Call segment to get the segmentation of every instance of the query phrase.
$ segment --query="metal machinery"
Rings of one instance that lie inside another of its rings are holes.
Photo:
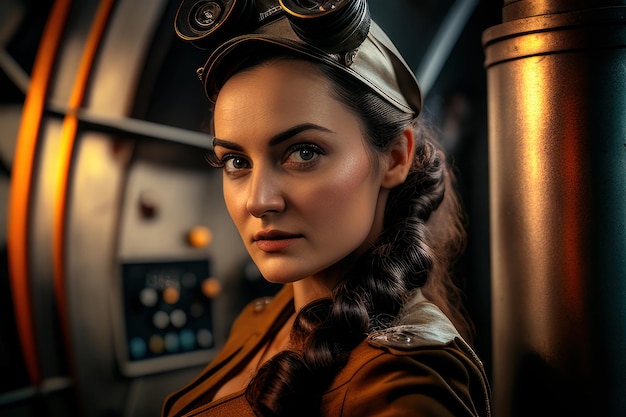
[[[0,416],[157,416],[165,395],[192,379],[223,343],[232,320],[244,303],[256,296],[273,293],[277,288],[265,283],[250,262],[222,203],[220,173],[210,169],[203,159],[210,140],[201,130],[208,119],[207,104],[193,70],[203,64],[206,53],[176,39],[172,26],[179,1],[153,0],[34,1],[8,0],[0,4],[1,129],[0,133],[1,195],[9,229],[3,230],[2,273],[0,293]],[[486,195],[485,124],[480,34],[488,10],[499,13],[499,7],[483,7],[473,0],[419,2],[371,0],[372,16],[390,32],[409,61],[415,63],[434,122],[441,126],[447,148],[458,157],[473,222],[469,255],[463,263],[471,309],[482,337],[477,341],[488,365],[490,342]]]
[[[203,151],[209,143],[205,135],[181,126],[200,128],[206,109],[201,95],[184,86],[186,77],[182,76],[181,89],[160,88],[183,70],[177,63],[202,59],[197,50],[174,48],[172,34],[157,29],[172,18],[176,5],[161,1],[139,2],[57,2],[51,5],[31,77],[16,148],[13,168],[9,231],[11,276],[19,335],[28,376],[36,392],[34,406],[46,415],[82,413],[89,415],[157,415],[164,394],[194,374],[190,367],[205,363],[212,351],[222,343],[231,308],[226,298],[218,296],[221,282],[232,283],[234,293],[246,258],[219,199],[219,177],[203,164]],[[209,249],[213,233],[224,237]],[[59,401],[76,395],[80,401]]]
[[[499,416],[626,416],[626,255],[626,1],[549,1],[504,1],[503,23],[483,32],[488,80],[490,195],[491,219],[494,412]]]

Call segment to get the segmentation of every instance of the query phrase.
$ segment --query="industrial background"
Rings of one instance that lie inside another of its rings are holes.
[[[249,260],[222,203],[220,174],[205,164],[207,105],[194,70],[203,64],[207,53],[177,39],[172,28],[179,1],[155,0],[3,0],[0,9],[0,417],[54,416],[158,416],[164,396],[189,381],[220,347],[237,312],[249,300],[278,290],[264,281]],[[621,0],[369,0],[372,17],[387,31],[416,73],[425,94],[426,118],[440,129],[443,143],[454,159],[469,218],[469,245],[456,271],[477,331],[476,348],[490,374],[496,416],[626,416],[626,2]]]

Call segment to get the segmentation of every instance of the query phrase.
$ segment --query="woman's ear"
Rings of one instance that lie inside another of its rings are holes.
[[[410,168],[413,162],[414,156],[415,139],[413,129],[409,125],[393,142],[385,157],[386,163],[385,170],[381,185],[386,188],[392,188],[404,182],[408,174]]]

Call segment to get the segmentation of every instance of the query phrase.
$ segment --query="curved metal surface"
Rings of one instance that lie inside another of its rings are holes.
[[[114,4],[113,0],[102,0],[95,15],[92,27],[87,39],[75,79],[68,105],[68,112],[63,120],[57,157],[55,196],[52,244],[53,258],[54,287],[65,344],[65,350],[71,366],[74,358],[69,323],[68,301],[67,303],[65,260],[67,255],[66,250],[66,236],[67,200],[70,171],[78,125],[77,111],[81,106],[84,98],[89,77],[99,44],[103,35],[110,14]]]
[[[19,335],[22,348],[31,383],[38,386],[42,379],[41,363],[38,356],[32,309],[30,281],[29,237],[30,231],[29,207],[31,203],[31,194],[34,160],[38,145],[42,117],[44,110],[47,90],[55,61],[55,56],[63,31],[63,27],[69,11],[70,1],[57,1],[53,6],[36,60],[24,108],[16,150],[12,176],[9,215],[8,241],[10,276]]]
[[[119,372],[114,350],[111,300],[117,295],[112,287],[113,277],[117,274],[115,253],[120,209],[127,175],[136,140],[122,135],[114,135],[77,126],[70,161],[71,176],[65,184],[64,212],[65,216],[62,254],[64,287],[69,313],[68,324],[71,333],[79,398],[85,415],[119,414],[124,410],[131,381],[122,379]],[[86,69],[85,78],[74,84],[78,96],[76,101],[70,101],[70,109],[65,119],[71,125],[80,121],[73,119],[72,108],[79,108],[102,117],[123,117],[129,115],[150,43],[161,18],[165,1],[118,0],[110,12],[101,4],[101,22],[95,16],[90,32],[97,35],[92,50],[86,44],[81,55]],[[144,410],[135,414],[142,415],[150,404],[144,403]]]
[[[626,198],[626,7],[594,4],[593,8],[564,13],[539,15],[508,21],[484,32],[483,41],[488,71],[492,274],[494,412],[496,416],[553,415],[588,415],[621,416],[625,414],[626,362],[620,347],[626,345],[626,269]],[[534,12],[559,10],[559,2],[531,2]]]

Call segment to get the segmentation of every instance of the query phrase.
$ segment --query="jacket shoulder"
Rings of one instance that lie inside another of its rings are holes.
[[[372,332],[368,335],[368,343],[375,347],[405,351],[427,346],[445,345],[456,339],[462,339],[456,328],[440,309],[432,303],[424,300],[416,303],[412,306],[409,314],[405,315],[401,323],[395,326]]]

